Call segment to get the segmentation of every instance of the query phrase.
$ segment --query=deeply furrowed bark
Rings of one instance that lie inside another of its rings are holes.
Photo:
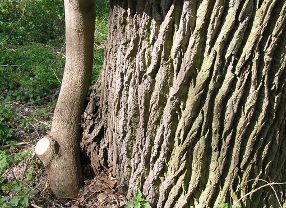
[[[61,89],[54,114],[51,131],[47,137],[37,144],[36,152],[45,165],[48,175],[50,187],[55,195],[60,198],[65,197],[76,197],[78,193],[79,189],[82,184],[82,177],[80,161],[80,129],[81,115],[83,114],[85,101],[91,77],[92,68],[95,21],[95,4],[94,0],[65,0],[66,43],[66,61],[64,74]],[[50,144],[46,152],[42,153],[40,150],[47,147],[41,147],[42,144],[46,145]]]
[[[215,207],[221,203],[235,201],[253,189],[264,184],[260,179],[273,182],[286,182],[285,166],[286,152],[285,126],[286,82],[286,30],[285,25],[286,1],[282,0],[232,0],[157,1],[147,0],[134,1],[112,0],[109,24],[109,35],[104,69],[93,93],[85,113],[83,147],[88,152],[94,171],[108,169],[119,179],[121,186],[125,185],[129,196],[133,195],[137,190],[141,190],[150,202],[158,207]],[[278,207],[278,202],[269,186],[252,194],[241,202],[241,207]],[[280,200],[285,200],[285,187],[277,186],[275,189]]]

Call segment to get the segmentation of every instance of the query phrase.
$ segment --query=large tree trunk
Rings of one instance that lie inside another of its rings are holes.
[[[286,154],[285,114],[286,110],[286,31],[285,27],[286,1],[282,0],[232,0],[228,1],[218,0],[175,0],[140,0],[136,1],[112,0],[111,5],[108,45],[107,44],[105,66],[95,90],[91,95],[85,114],[83,146],[91,158],[91,165],[95,171],[109,170],[119,179],[122,186],[126,186],[128,195],[133,195],[137,190],[141,190],[150,202],[158,207],[213,207],[221,203],[235,201],[250,191],[266,183],[261,180],[272,182],[286,182],[285,164]],[[277,207],[278,203],[271,188],[267,187],[251,194],[240,202],[243,207]],[[274,186],[280,201],[285,199],[285,187]]]
[[[50,134],[38,142],[36,148],[36,152],[44,164],[47,170],[50,186],[54,194],[58,197],[76,197],[78,193],[79,189],[82,184],[82,177],[80,161],[80,127],[81,117],[84,111],[85,101],[91,78],[93,54],[93,48],[95,24],[95,0],[65,0],[66,45],[66,61],[64,74],[61,89],[55,110]]]

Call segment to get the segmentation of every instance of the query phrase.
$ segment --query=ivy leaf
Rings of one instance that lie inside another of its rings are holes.
[[[29,207],[29,202],[27,197],[24,197],[21,202],[21,205],[24,207]]]
[[[10,201],[10,203],[12,206],[16,206],[17,207],[19,203],[20,199],[18,196],[16,196],[12,197],[12,199]]]

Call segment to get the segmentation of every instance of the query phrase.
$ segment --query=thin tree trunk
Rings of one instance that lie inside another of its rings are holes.
[[[88,90],[92,71],[93,49],[95,22],[95,2],[92,0],[65,0],[66,45],[66,61],[64,74],[61,89],[55,110],[50,134],[42,141],[46,141],[38,144],[38,149],[42,147],[42,144],[48,144],[49,148],[45,151],[38,154],[44,163],[46,167],[49,179],[50,186],[54,194],[58,197],[73,197],[77,196],[79,189],[82,184],[82,176],[79,151],[81,134],[80,129],[81,115],[83,114],[86,95]]]
[[[260,179],[273,182],[286,182],[286,156],[285,121],[286,105],[286,30],[285,25],[286,1],[282,0],[243,1],[203,0],[156,1],[150,0],[131,1],[113,0],[111,4],[108,45],[106,51],[105,66],[85,113],[83,148],[88,152],[94,171],[107,169],[113,173],[125,187],[129,197],[140,189],[150,202],[157,207],[215,207],[221,203],[235,201],[253,189],[265,184]],[[278,203],[272,190],[269,186],[252,194],[241,202],[242,207],[277,207]],[[280,201],[285,199],[285,187],[275,186]]]

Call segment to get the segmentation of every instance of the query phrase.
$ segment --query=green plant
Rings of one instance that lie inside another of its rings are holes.
[[[104,49],[100,48],[95,48],[94,50],[93,67],[93,77],[92,81],[94,84],[97,79],[98,79],[100,72],[101,71],[104,59]]]
[[[109,10],[109,0],[103,0],[96,2],[96,8],[97,16],[98,18],[102,18],[105,17],[106,19],[106,14],[108,14]]]
[[[106,1],[102,1],[101,5],[98,5],[98,7],[101,6],[101,8],[98,8],[97,12],[96,21],[96,27],[95,42],[97,46],[103,44],[106,40],[107,35],[108,31],[108,17],[109,7]]]
[[[31,150],[28,150],[22,151],[12,154],[9,152],[4,150],[0,150],[0,176],[4,174],[4,172],[12,166],[14,166],[16,165],[29,155],[31,154]]]
[[[144,200],[143,193],[142,195],[141,191],[137,191],[137,192],[134,196],[125,206],[125,208],[151,208],[151,206],[148,201],[147,202],[145,198]]]
[[[103,1],[98,1],[96,7],[97,14],[96,19],[96,23],[95,44],[94,52],[93,67],[93,83],[97,80],[100,72],[101,71],[104,60],[104,51],[105,43],[107,38],[108,30],[108,19],[109,5],[109,1],[105,0],[101,0]]]
[[[0,199],[0,203],[1,207],[29,207],[29,198],[34,194],[34,190],[30,188],[24,186],[21,181],[17,180],[15,180],[5,183],[0,183],[1,188],[4,194],[9,194],[9,196],[5,196],[1,198]]]
[[[0,199],[0,206],[3,207],[29,207],[29,198],[34,194],[34,190],[27,185],[25,183],[23,180],[16,179],[10,180],[2,180],[1,178],[0,185],[0,191],[2,192],[2,196]],[[18,166],[17,165],[31,154],[31,150],[26,150],[18,152],[19,153],[12,154],[7,151],[0,150],[0,174],[2,177],[4,173],[12,167]],[[29,177],[29,181],[33,178]]]
[[[1,0],[0,5],[0,35],[2,43],[11,44],[23,44],[29,42],[33,42],[46,43],[51,40],[60,39],[60,42],[63,42],[64,30],[64,23],[63,0],[52,1],[48,0]]]
[[[12,138],[13,132],[11,129],[9,124],[8,123],[9,117],[10,119],[13,115],[13,113],[9,106],[5,103],[1,103],[4,101],[0,102],[0,145],[2,145],[6,143],[11,136]],[[1,163],[0,166],[1,168]]]
[[[39,44],[33,44],[16,47],[18,48],[11,49],[3,47],[0,51],[0,90],[6,98],[21,101],[28,101],[40,103],[46,100],[45,98],[53,94],[55,90],[59,87],[64,65],[64,57],[60,54],[56,53],[53,48]]]

